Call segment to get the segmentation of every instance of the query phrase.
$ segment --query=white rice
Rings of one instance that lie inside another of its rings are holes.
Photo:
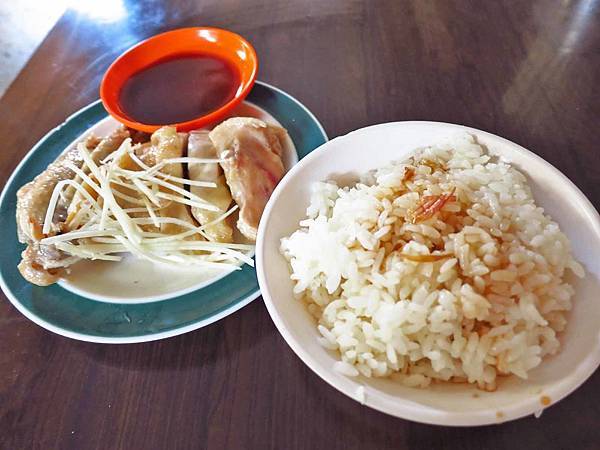
[[[585,271],[571,256],[569,242],[556,223],[536,205],[524,175],[506,163],[493,161],[469,134],[462,134],[447,142],[417,151],[407,163],[395,163],[368,174],[352,188],[340,188],[333,182],[315,183],[306,219],[300,223],[301,228],[280,243],[282,253],[290,263],[295,295],[307,304],[308,311],[318,320],[319,342],[340,357],[333,368],[346,376],[392,377],[409,386],[427,387],[433,380],[476,383],[482,389],[495,390],[497,376],[512,374],[527,379],[527,372],[540,364],[544,356],[556,353],[560,345],[556,335],[566,326],[566,313],[571,307],[573,288],[562,280],[567,268],[582,277]],[[450,194],[454,188],[454,194],[438,213],[423,220],[411,220],[424,196]],[[422,262],[407,259],[404,255],[424,255],[443,254],[438,261]],[[412,168],[416,171],[413,177],[402,181]]]

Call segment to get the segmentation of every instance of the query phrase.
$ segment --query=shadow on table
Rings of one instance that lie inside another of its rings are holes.
[[[232,354],[250,352],[276,331],[261,301],[257,300],[234,314],[205,327],[182,335],[156,341],[134,344],[118,344],[110,345],[68,341],[74,351],[81,354],[99,364],[122,369],[145,370],[169,370],[214,365],[224,358],[229,358]]]
[[[420,424],[393,417],[362,406],[333,389],[309,371],[310,375],[300,377],[303,385],[301,390],[308,403],[307,409],[324,416],[314,420],[314,424],[322,423],[335,424],[335,436],[344,436],[344,449],[387,448],[428,449],[476,449],[557,448],[597,449],[597,419],[600,409],[597,400],[598,388],[600,384],[600,372],[596,372],[587,382],[567,398],[544,411],[541,417],[537,419],[531,416],[502,424],[478,427],[448,427]],[[315,434],[315,439],[321,443],[330,441],[330,448],[341,448],[325,427],[305,431]]]
[[[600,409],[596,400],[600,383],[600,372],[596,372],[587,382],[567,398],[544,411],[539,419],[531,416],[502,424],[479,427],[448,427],[419,424],[395,418],[359,405],[336,392],[325,393],[324,401],[330,404],[329,415],[334,410],[340,425],[339,434],[354,435],[357,444],[356,448],[386,448],[394,441],[394,448],[421,449],[476,449],[557,448],[598,449],[597,420]]]
[[[596,400],[600,381],[600,372],[596,372],[587,382],[567,398],[544,411],[539,419],[531,416],[502,424],[480,427],[466,428],[455,428],[414,424],[408,427],[408,448],[476,448],[480,449],[495,448],[519,448],[536,449],[541,448],[564,449],[568,448],[587,449],[598,449],[597,427],[598,423],[597,419],[600,408]]]

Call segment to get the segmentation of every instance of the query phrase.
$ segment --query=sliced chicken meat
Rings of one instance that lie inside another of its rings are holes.
[[[215,147],[233,197],[240,209],[239,219],[237,225],[241,233],[249,239],[256,240],[257,230],[261,215],[268,200],[275,187],[286,172],[282,160],[282,140],[286,135],[286,131],[282,128],[268,124],[256,118],[237,117],[226,120],[208,134]]]
[[[184,152],[187,136],[183,134],[178,133],[174,127],[163,127],[152,134],[151,141],[151,145],[140,145],[140,150],[138,155],[145,164],[152,167],[165,161],[165,160],[182,157]],[[195,226],[197,226],[189,211],[188,207],[184,204],[166,199],[160,199],[165,202],[166,206],[159,210],[160,216],[173,218],[181,220]],[[183,189],[183,184],[169,179],[168,177],[183,178],[183,166],[180,162],[173,164],[167,164],[159,170],[168,176],[163,179]],[[188,230],[185,226],[168,223],[162,224],[160,228],[162,232],[173,234],[184,232]],[[159,187],[159,190],[165,195],[174,194],[167,187]]]
[[[203,226],[214,221],[227,210],[232,201],[231,194],[221,167],[218,163],[188,163],[188,173],[190,181],[208,181],[216,183],[216,187],[212,188],[192,185],[190,189],[192,193],[219,208],[222,212],[216,212],[194,207],[190,208],[194,217]],[[208,159],[217,159],[216,150],[210,139],[208,131],[198,130],[190,133],[188,140],[188,157]],[[223,220],[214,224],[209,225],[203,230],[209,239],[219,242],[232,242],[233,236],[233,229],[227,221]]]
[[[43,245],[38,242],[44,237],[42,231],[46,213],[55,186],[62,180],[74,179],[76,175],[67,165],[72,164],[80,168],[84,163],[76,147],[68,150],[60,156],[43,172],[32,181],[21,187],[17,193],[16,217],[19,241],[28,244],[27,248],[22,254],[22,260],[18,267],[20,272],[28,281],[41,286],[49,285],[57,281],[60,272],[60,268],[68,266],[78,259],[68,257],[52,246]],[[91,151],[91,156],[95,161],[99,161],[118,148],[123,141],[130,135],[124,128],[120,128],[108,137],[98,143],[98,139],[94,137],[88,137],[85,142],[86,147]],[[51,234],[55,234],[60,231],[62,225],[66,219],[67,209],[73,197],[74,191],[66,188],[54,214],[51,229]]]

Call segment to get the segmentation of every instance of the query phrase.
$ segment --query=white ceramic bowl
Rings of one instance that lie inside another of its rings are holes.
[[[323,379],[341,392],[377,410],[399,417],[420,422],[444,425],[480,425],[501,422],[540,412],[549,398],[551,405],[572,392],[590,376],[600,363],[600,216],[577,187],[553,166],[529,151],[503,138],[478,130],[456,125],[432,122],[397,122],[367,127],[327,142],[302,160],[283,178],[269,201],[261,221],[256,252],[258,280],[266,306],[280,333],[298,356]],[[503,378],[496,392],[488,393],[464,384],[434,384],[428,389],[409,388],[387,379],[349,378],[334,372],[335,353],[323,349],[317,341],[318,333],[315,323],[301,302],[294,300],[287,263],[278,251],[280,239],[292,233],[305,215],[312,182],[352,177],[399,159],[416,148],[436,143],[459,131],[469,131],[495,155],[504,157],[527,175],[537,203],[549,213],[571,240],[575,257],[586,269],[586,278],[571,280],[575,287],[574,307],[566,330],[561,337],[562,347],[560,353],[544,360],[540,366],[530,372],[528,381],[513,377]]]

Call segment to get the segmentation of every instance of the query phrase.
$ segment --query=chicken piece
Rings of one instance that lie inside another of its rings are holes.
[[[92,149],[88,148],[91,152],[90,156],[94,162],[98,164],[112,153],[120,148],[127,138],[131,138],[132,129],[121,127],[107,138],[101,140],[99,145]],[[81,206],[82,202],[87,203],[83,195],[72,186],[68,186],[64,192],[66,195],[66,218],[59,222],[61,231],[65,232],[70,230],[71,226],[70,219],[77,213]],[[95,198],[97,197],[96,193],[78,176],[73,179],[76,183],[80,184]],[[90,170],[87,166],[83,166],[83,172],[90,176]],[[56,210],[62,209],[61,199],[58,204]],[[96,179],[92,174],[91,179]]]
[[[218,207],[223,212],[216,212],[194,207],[191,208],[192,214],[197,221],[202,225],[212,222],[227,210],[232,201],[231,195],[221,168],[218,163],[188,163],[188,179],[195,181],[212,181],[218,185],[214,188],[191,186],[191,192],[201,198]],[[216,159],[216,150],[209,138],[209,131],[198,130],[190,133],[188,141],[188,156],[197,158]],[[232,242],[233,229],[225,219],[215,224],[208,226],[204,230],[209,239],[219,242]]]
[[[178,134],[174,127],[163,127],[152,134],[150,146],[141,146],[139,157],[145,164],[151,167],[167,159],[182,157],[186,142],[186,135]],[[197,226],[191,215],[187,206],[179,202],[171,201],[166,207],[162,208],[159,212],[162,217],[167,217],[176,218]],[[175,164],[167,164],[161,170],[162,173],[174,177],[183,178],[183,165],[179,163]],[[160,228],[163,233],[175,234],[187,231],[187,228],[174,224],[162,224]],[[160,191],[169,194],[174,194],[167,188],[160,186]],[[182,184],[165,179],[170,183],[182,188]],[[165,200],[166,204],[170,200]]]
[[[141,131],[136,130],[132,128],[127,127],[127,131],[128,131],[131,138],[133,144],[142,144],[150,141],[151,135],[151,134]]]
[[[18,270],[27,281],[38,286],[47,286],[56,282],[60,277],[63,268],[80,261],[78,257],[67,256],[52,245],[42,245],[37,242],[28,246],[21,254],[22,259],[18,266]]]
[[[44,237],[42,231],[46,213],[52,194],[57,183],[63,180],[75,178],[75,173],[67,167],[68,162],[82,168],[83,161],[76,147],[66,151],[60,156],[32,181],[21,187],[17,193],[16,217],[19,241],[28,244],[27,248],[22,254],[22,260],[17,267],[25,279],[36,285],[44,286],[56,282],[60,274],[60,268],[65,267],[75,262],[77,258],[69,257],[52,246],[43,245],[38,242]],[[96,137],[88,137],[85,142],[86,147],[91,151],[91,156],[95,161],[99,161],[118,148],[124,139],[128,137],[128,132],[121,127],[108,137],[98,142]],[[73,197],[74,190],[65,189],[63,198],[57,205],[53,218],[51,233],[54,234],[60,231],[60,226],[66,219],[68,205]]]
[[[282,161],[282,140],[286,134],[286,130],[266,123],[256,118],[235,117],[225,121],[210,132],[209,136],[215,147],[233,197],[240,209],[239,219],[236,225],[241,233],[249,239],[255,241],[260,218],[267,202],[275,187],[286,171]]]

